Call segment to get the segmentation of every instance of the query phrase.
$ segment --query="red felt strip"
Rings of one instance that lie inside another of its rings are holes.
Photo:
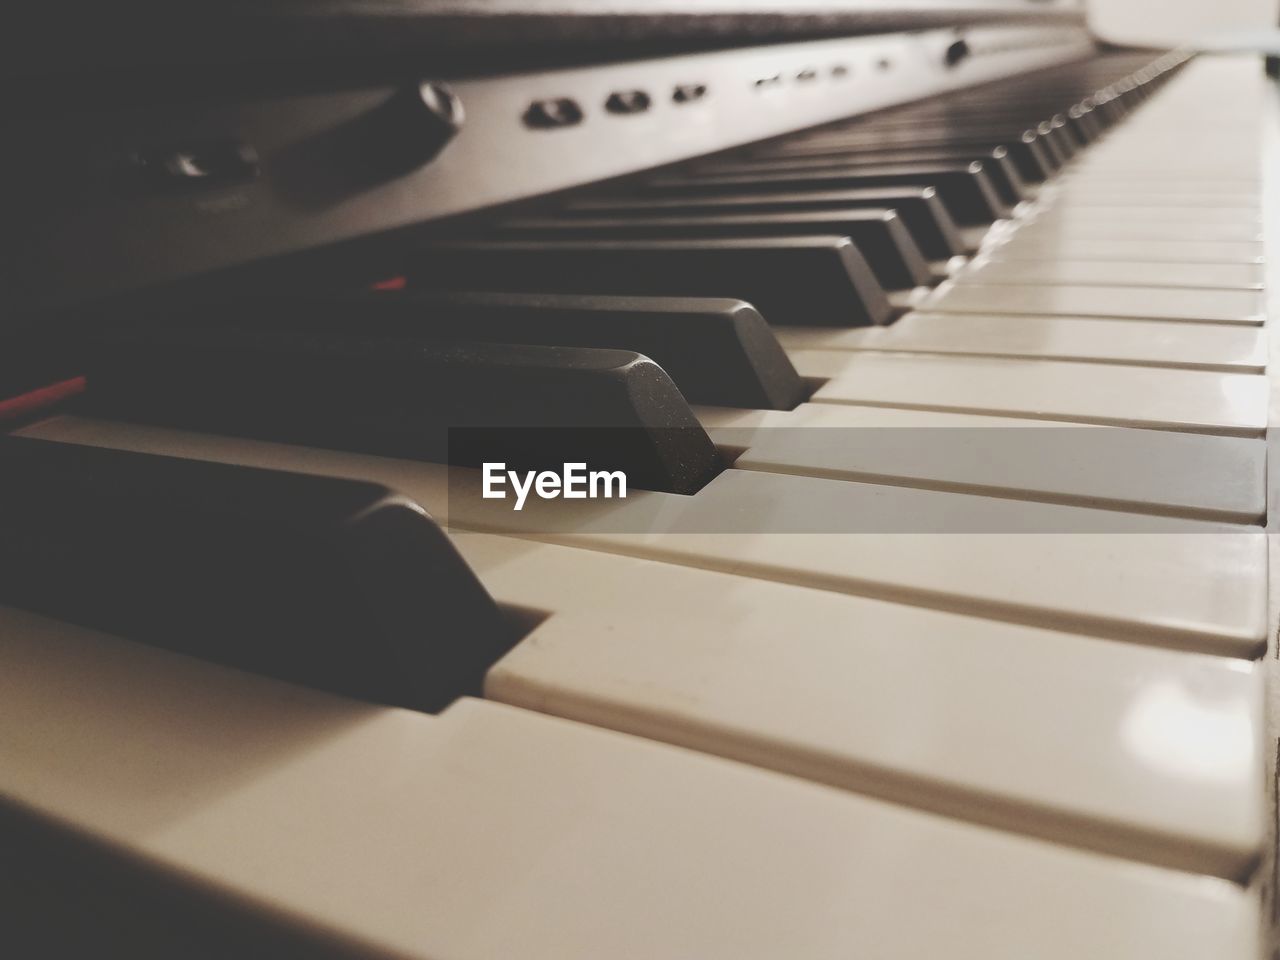
[[[86,387],[86,378],[82,376],[47,385],[11,398],[0,401],[0,421],[15,419],[33,414],[83,392]]]

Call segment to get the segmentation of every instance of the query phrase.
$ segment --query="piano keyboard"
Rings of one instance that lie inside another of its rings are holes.
[[[11,586],[0,611],[0,828],[24,879],[4,889],[15,931],[61,957],[116,937],[137,956],[538,957],[1250,958],[1260,956],[1266,808],[1263,658],[1269,638],[1266,454],[1270,401],[1262,196],[1263,115],[1276,106],[1254,59],[1114,54],[794,134],[409,243],[403,292],[272,293],[195,310],[190,328],[101,336],[79,407],[23,426],[0,456],[39,458],[72,444],[89,472],[160,470],[150,459],[94,460],[100,449],[275,471],[303,503],[346,502],[320,478],[367,481],[405,496],[446,528],[454,549],[521,634],[495,654],[481,682],[433,714],[358,689],[339,665],[307,673],[305,641],[269,667],[209,652],[252,606],[203,584],[199,602],[133,636],[49,591],[35,604]],[[476,494],[474,472],[414,443],[442,422],[408,417],[417,393],[382,389],[379,371],[413,371],[502,419],[501,383],[524,376],[519,406],[540,427],[601,404],[625,381],[634,416],[666,467],[624,500],[511,508]],[[173,503],[127,499],[165,555],[110,580],[144,601],[169,565],[272,576],[251,533],[230,547],[217,533],[219,479],[189,488],[202,511],[187,540],[162,536]],[[426,670],[466,648],[471,584],[465,575],[420,598],[455,623]],[[289,564],[336,542],[308,528],[311,506],[279,533]],[[314,311],[323,334],[281,325],[246,333],[295,301]],[[399,656],[359,624],[341,642],[344,656]],[[25,503],[66,521],[69,492],[30,485]],[[361,501],[324,522],[347,531],[370,509]],[[73,543],[97,534],[64,521]]]

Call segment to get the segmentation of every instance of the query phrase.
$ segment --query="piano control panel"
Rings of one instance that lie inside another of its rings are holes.
[[[174,103],[25,121],[31,141],[46,145],[19,175],[27,187],[19,203],[16,234],[25,238],[0,277],[0,288],[15,315],[76,303],[609,179],[811,126],[1086,56],[1095,44],[1080,26],[1053,25],[948,29],[748,48],[517,75],[463,79],[429,78],[408,85],[240,102]]]

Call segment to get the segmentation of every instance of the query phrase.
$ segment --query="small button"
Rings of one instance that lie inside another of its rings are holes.
[[[608,112],[616,114],[634,114],[643,112],[648,110],[651,104],[651,97],[643,90],[617,91],[608,97],[605,107]]]
[[[815,81],[818,77],[818,71],[813,68],[806,68],[797,73],[795,79],[799,82],[805,83]]]
[[[971,50],[965,39],[959,39],[948,46],[944,54],[944,63],[949,68],[953,68],[971,55]]]
[[[181,187],[222,186],[249,181],[257,176],[259,170],[257,153],[248,143],[233,139],[221,139],[195,142],[149,151],[139,158],[148,177],[160,185]]]
[[[672,97],[673,101],[680,104],[690,103],[701,99],[707,94],[707,86],[703,84],[686,84],[676,86],[673,92]]]
[[[546,129],[572,126],[581,122],[584,116],[581,108],[572,98],[553,98],[534,101],[525,112],[523,119],[526,125],[533,128]]]
[[[848,66],[841,64],[835,64],[830,69],[831,77],[838,79],[842,79],[848,76],[850,72]]]
[[[782,83],[783,78],[781,72],[776,74],[768,75],[757,78],[754,82],[754,85],[757,90],[762,90],[777,87]]]

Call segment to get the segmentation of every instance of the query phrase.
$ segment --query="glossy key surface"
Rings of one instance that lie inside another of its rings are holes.
[[[863,793],[1114,853],[1238,877],[1257,854],[1262,831],[1261,679],[1256,669],[1222,659],[1142,648],[634,559],[476,534],[459,534],[460,548],[493,591],[509,602],[554,612],[489,673],[486,695],[514,704],[731,757]],[[1182,746],[1164,739],[1161,723],[1202,723],[1206,739]],[[1074,717],[1069,736],[1060,730],[1063,717]],[[1029,696],[1041,709],[1024,711]]]
[[[6,802],[53,827],[5,837],[10,863],[28,879],[14,889],[9,942],[74,955],[112,943],[136,955],[244,956],[268,943],[277,955],[486,960],[512,956],[558,960],[627,955],[841,958],[890,943],[899,957],[922,960],[945,952],[965,960],[1096,957],[1119,960],[1153,949],[1172,960],[1252,954],[1257,936],[1252,900],[1234,884],[1104,857],[924,814],[690,751],[498,704],[464,699],[436,718],[316,694],[35,618],[5,614],[0,632],[0,785]],[[89,901],[76,924],[50,924],[39,891],[72,888]],[[77,888],[74,879],[50,882],[58,868],[98,880]],[[179,707],[182,722],[155,722]]]
[[[831,377],[813,396],[817,401],[1029,417],[1039,419],[1175,430],[1231,436],[1261,436],[1267,425],[1267,378],[1246,374],[1106,365],[1089,366],[1058,361],[993,358],[792,351],[792,356],[802,374]]]
[[[592,240],[494,241],[427,245],[418,250],[409,273],[410,284],[431,289],[713,297],[741,299],[753,305],[772,324],[803,323],[842,326],[885,323],[894,315],[883,289],[850,239],[831,236],[804,237],[667,240]]]
[[[975,263],[956,277],[958,283],[979,283],[1041,285],[1127,286],[1161,288],[1204,288],[1234,290],[1260,290],[1262,286],[1262,268],[1260,264],[1131,262],[1123,261],[1071,261],[1065,260],[1023,261],[994,259]]]
[[[951,354],[1127,364],[1234,372],[1262,373],[1267,364],[1265,331],[1260,328],[1220,324],[1191,324],[1179,322],[1099,318],[1016,315],[942,314],[915,311],[888,327],[845,330],[822,328],[786,328],[778,331],[780,341],[790,350],[808,349]]]
[[[1264,318],[1264,304],[1260,294],[1250,290],[1211,290],[1132,286],[1100,287],[1080,286],[1065,282],[1057,285],[1005,285],[975,282],[943,285],[928,299],[926,306],[931,311],[988,314],[1027,314],[1110,317],[1253,325],[1260,325]]]

